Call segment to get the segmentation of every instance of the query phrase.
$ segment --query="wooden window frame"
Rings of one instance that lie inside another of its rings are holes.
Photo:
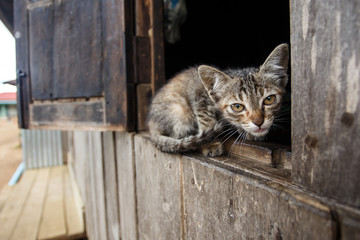
[[[15,12],[15,34],[17,50],[17,84],[19,91],[18,98],[19,126],[22,128],[72,130],[131,131],[138,130],[145,130],[144,120],[146,116],[147,106],[151,99],[151,95],[164,83],[162,32],[162,1],[151,0],[145,1],[125,0],[113,7],[112,1],[102,1],[99,7],[101,11],[100,15],[101,35],[100,63],[99,79],[91,78],[100,81],[99,92],[87,93],[78,95],[78,90],[82,86],[76,85],[72,94],[62,91],[59,97],[48,89],[55,88],[58,92],[57,86],[53,86],[51,81],[56,81],[52,72],[56,68],[53,63],[47,63],[45,59],[53,59],[61,63],[59,56],[53,57],[52,53],[54,46],[49,45],[48,50],[37,47],[44,42],[51,45],[56,39],[52,33],[47,33],[48,36],[43,36],[42,28],[37,28],[30,23],[41,22],[48,25],[47,29],[52,29],[53,16],[57,13],[52,9],[72,2],[28,1],[14,0]],[[75,65],[76,73],[68,72],[61,72],[58,74],[76,74],[81,77],[88,72],[79,70]],[[87,68],[91,69],[96,64],[92,62]],[[69,17],[65,15],[64,21],[69,21]],[[64,28],[71,27],[70,21]],[[46,79],[52,79],[49,84]],[[50,66],[43,66],[43,62]],[[77,45],[72,41],[68,43]],[[75,75],[74,80],[79,80]],[[47,19],[50,21],[38,21]],[[36,87],[42,87],[38,91]]]

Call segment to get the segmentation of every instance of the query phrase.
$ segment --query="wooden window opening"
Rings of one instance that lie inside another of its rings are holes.
[[[280,43],[290,43],[290,33],[289,2],[263,2],[255,1],[245,2],[233,0],[227,1],[206,1],[206,3],[197,1],[186,1],[187,11],[187,17],[185,23],[180,27],[181,39],[174,44],[165,42],[165,64],[166,80],[178,72],[190,66],[201,64],[215,65],[222,69],[230,67],[245,67],[261,65],[271,51]],[[233,144],[235,139],[228,140],[224,145],[227,152],[223,155],[233,158],[250,159],[264,165],[282,169],[290,180],[291,164],[291,123],[290,114],[291,110],[290,97],[291,88],[290,69],[289,71],[288,95],[285,108],[287,113],[284,117],[288,123],[283,123],[281,128],[272,128],[276,130],[270,132],[265,142],[246,141],[241,144]],[[261,4],[261,9],[257,6]]]

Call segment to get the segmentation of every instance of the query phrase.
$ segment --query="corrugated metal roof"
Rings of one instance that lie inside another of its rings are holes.
[[[5,93],[0,93],[0,104],[16,104],[16,92],[3,92]]]
[[[5,101],[5,100],[7,101],[12,100],[16,100],[16,92],[3,92],[5,93],[0,93],[0,101]]]

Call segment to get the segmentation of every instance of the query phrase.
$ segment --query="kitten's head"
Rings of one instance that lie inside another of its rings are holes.
[[[198,68],[198,72],[204,86],[212,100],[223,113],[223,117],[233,125],[237,127],[240,132],[244,130],[248,133],[255,137],[262,137],[266,135],[273,123],[276,113],[278,113],[281,107],[282,97],[285,93],[285,87],[288,81],[287,71],[289,54],[287,44],[281,44],[273,50],[264,63],[258,68],[250,68],[235,70],[228,70],[223,72],[211,67],[203,65]]]

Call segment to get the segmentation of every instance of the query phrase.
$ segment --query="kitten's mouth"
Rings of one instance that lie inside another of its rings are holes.
[[[267,134],[268,130],[267,128],[259,128],[257,129],[252,131],[252,134],[255,136],[263,136]]]
[[[262,129],[260,128],[254,131],[256,133],[261,133],[267,131],[267,129]]]

